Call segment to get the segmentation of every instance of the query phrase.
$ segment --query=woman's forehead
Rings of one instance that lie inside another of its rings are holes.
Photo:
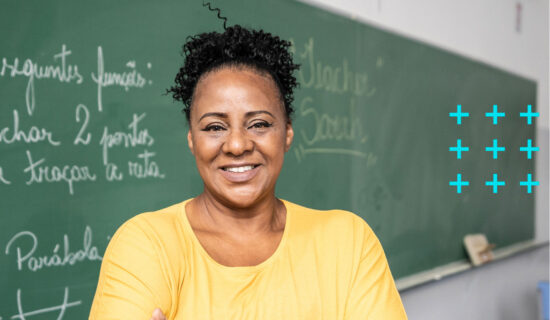
[[[263,75],[254,70],[247,68],[229,68],[229,67],[211,72],[199,81],[196,87],[191,110],[195,109],[198,113],[209,112],[229,112],[236,111],[249,112],[255,109],[271,109],[276,112],[280,111],[284,112],[283,107],[283,102],[280,97],[277,86],[269,75]]]

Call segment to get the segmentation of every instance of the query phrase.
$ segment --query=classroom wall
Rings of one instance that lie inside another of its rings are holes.
[[[540,116],[537,122],[537,144],[542,148],[536,159],[536,176],[541,185],[537,187],[535,241],[543,243],[549,241],[549,151],[550,147],[549,128],[549,0],[464,0],[460,1],[422,0],[411,1],[397,0],[301,0],[370,24],[450,51],[470,59],[474,59],[534,80],[538,82],[537,105]],[[402,296],[409,318],[413,320],[442,319],[537,319],[537,305],[536,282],[541,279],[548,279],[549,257],[549,246],[545,246],[479,268],[402,292]]]
[[[477,320],[538,320],[540,313],[539,303],[540,299],[535,286],[540,279],[548,279],[548,264],[549,254],[548,245],[533,250],[521,253],[513,257],[491,263],[475,269],[415,288],[402,292],[401,297],[410,320],[456,320],[460,319]]]

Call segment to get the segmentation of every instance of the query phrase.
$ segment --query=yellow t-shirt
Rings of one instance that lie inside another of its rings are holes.
[[[184,206],[188,200],[161,210],[138,215],[122,225],[110,241],[102,263],[99,281],[89,319],[115,319],[148,320],[155,308],[160,307],[169,319],[256,319],[266,320],[319,319],[337,320],[342,319],[407,319],[400,297],[397,291],[380,242],[362,218],[350,212],[340,210],[322,211],[310,209],[283,200],[287,210],[286,224],[282,239],[274,254],[258,266],[230,267],[219,264],[208,255],[196,237],[187,219]]]

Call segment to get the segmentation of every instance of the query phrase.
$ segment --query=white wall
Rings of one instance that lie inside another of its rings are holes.
[[[546,242],[549,238],[550,186],[549,171],[550,128],[549,87],[549,0],[369,0],[301,0],[303,1],[398,34],[421,41],[537,81],[537,105],[540,116],[537,122],[537,145],[541,147],[536,159],[536,175],[541,184],[536,191],[536,242]],[[548,245],[536,250],[518,255],[474,270],[403,292],[402,297],[410,319],[536,319],[536,280],[548,279]],[[517,4],[521,5],[521,21],[519,32],[517,28]]]
[[[401,295],[409,320],[452,320],[456,319],[479,320],[538,320],[540,313],[539,303],[540,299],[535,287],[540,279],[548,279],[548,264],[549,254],[548,245],[540,248],[482,266],[444,279],[402,292]]]

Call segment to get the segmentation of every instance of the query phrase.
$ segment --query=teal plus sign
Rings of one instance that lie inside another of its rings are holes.
[[[498,186],[504,186],[506,182],[502,181],[498,181],[496,172],[493,175],[493,180],[491,181],[486,181],[485,184],[487,186],[492,186],[493,188],[493,192],[494,194],[498,193]]]
[[[493,152],[493,159],[497,159],[498,157],[498,156],[497,152],[501,151],[505,151],[505,147],[498,147],[497,143],[497,139],[493,139],[493,146],[491,147],[486,147],[485,150]]]
[[[527,124],[530,125],[532,124],[532,118],[534,117],[538,117],[539,115],[539,113],[534,113],[531,111],[532,107],[532,105],[527,105],[528,111],[524,113],[520,113],[520,117],[527,117]]]
[[[457,180],[455,181],[450,181],[449,184],[451,186],[456,186],[457,188],[457,193],[461,193],[462,189],[462,186],[469,186],[469,182],[467,181],[462,181],[461,178],[461,174],[457,174]]]
[[[449,151],[456,151],[457,153],[457,159],[461,159],[461,154],[464,150],[464,152],[469,151],[469,147],[462,147],[461,144],[461,139],[457,139],[457,146],[455,147],[449,147]]]
[[[449,116],[452,117],[456,117],[457,119],[457,124],[460,125],[461,125],[462,122],[461,121],[462,117],[469,117],[469,113],[463,113],[461,110],[461,104],[457,105],[457,112],[449,113]]]
[[[532,147],[532,140],[530,139],[528,139],[527,147],[520,147],[520,151],[526,151],[527,153],[528,159],[532,159],[532,152],[537,151],[539,151],[539,147]]]
[[[532,176],[531,174],[527,174],[527,181],[520,181],[520,186],[527,186],[527,193],[532,193],[532,186],[538,186],[540,183],[537,181],[532,181]]]
[[[496,125],[498,121],[498,117],[505,117],[505,113],[503,112],[497,112],[497,104],[493,105],[493,111],[492,113],[486,112],[485,115],[487,117],[492,117],[493,119],[493,124]]]

